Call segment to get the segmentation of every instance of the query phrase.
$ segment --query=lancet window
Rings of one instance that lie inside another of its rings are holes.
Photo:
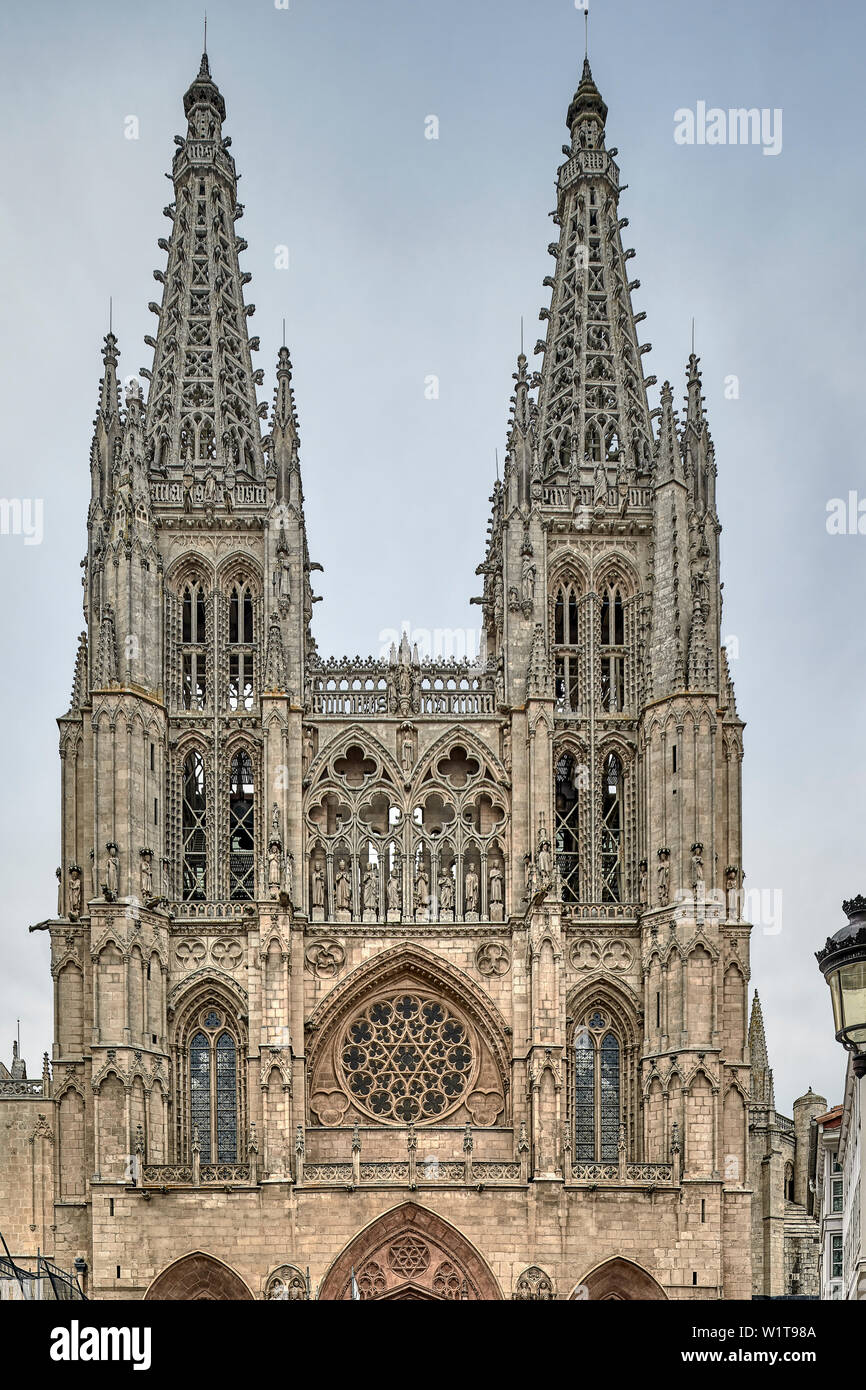
[[[182,773],[182,895],[184,900],[205,900],[207,893],[207,811],[205,769],[202,755],[196,751],[190,753],[184,761]]]
[[[232,756],[230,767],[229,810],[229,859],[230,899],[235,900],[250,900],[255,898],[255,807],[253,766],[249,753],[242,749]]]
[[[553,610],[554,624],[555,696],[557,713],[578,713],[580,709],[579,622],[579,596],[576,584],[570,580],[563,580],[555,590]]]

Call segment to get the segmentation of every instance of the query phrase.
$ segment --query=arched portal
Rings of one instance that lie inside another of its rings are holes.
[[[573,1299],[581,1298],[590,1301],[606,1301],[611,1300],[634,1301],[666,1300],[667,1296],[662,1287],[648,1272],[628,1259],[617,1257],[607,1261],[593,1269],[581,1282],[572,1295]]]
[[[322,1283],[318,1298],[328,1300],[351,1300],[353,1269],[362,1300],[427,1300],[457,1301],[500,1300],[502,1295],[496,1280],[483,1257],[457,1229],[435,1213],[412,1202],[407,1202],[377,1218],[361,1231],[334,1260]]]
[[[221,1260],[201,1252],[192,1252],[172,1262],[153,1280],[144,1296],[145,1300],[178,1301],[247,1301],[253,1299],[253,1294],[238,1274]]]

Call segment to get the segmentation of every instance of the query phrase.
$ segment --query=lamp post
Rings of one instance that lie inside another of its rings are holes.
[[[842,904],[848,921],[834,936],[828,938],[824,947],[816,953],[816,959],[830,989],[837,1040],[851,1053],[854,1073],[859,1078],[866,1076],[866,898],[860,895]]]

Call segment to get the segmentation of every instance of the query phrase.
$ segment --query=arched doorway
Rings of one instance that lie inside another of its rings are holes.
[[[144,1296],[145,1300],[180,1301],[212,1300],[217,1301],[247,1301],[253,1299],[253,1294],[238,1274],[221,1260],[201,1252],[191,1252],[168,1265],[151,1283]]]
[[[598,1266],[583,1279],[572,1295],[572,1299],[586,1299],[590,1301],[606,1301],[610,1300],[637,1301],[666,1300],[667,1296],[661,1285],[645,1270],[630,1260],[617,1257],[609,1260]]]
[[[435,1213],[412,1202],[407,1202],[377,1218],[359,1233],[336,1258],[325,1276],[319,1294],[321,1300],[350,1300],[353,1269],[362,1300],[472,1301],[501,1299],[502,1295],[496,1280],[482,1256],[456,1228]]]

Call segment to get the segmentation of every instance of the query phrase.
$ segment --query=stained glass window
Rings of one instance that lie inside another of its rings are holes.
[[[618,1157],[618,1147],[620,1120],[620,1102],[619,1045],[614,1035],[608,1032],[602,1043],[600,1053],[600,1113],[601,1157],[602,1161],[616,1161]]]
[[[574,1126],[575,1160],[579,1162],[618,1162],[619,1138],[622,1113],[620,1042],[609,1028],[605,1015],[596,1008],[576,1031],[574,1043]]]
[[[210,1042],[204,1033],[197,1033],[190,1044],[190,1125],[191,1139],[197,1127],[202,1161],[210,1161],[211,1098],[210,1089]]]
[[[593,1161],[595,1157],[595,1050],[593,1040],[586,1029],[579,1031],[575,1046],[575,1156],[578,1161]]]
[[[189,1137],[191,1143],[197,1128],[202,1162],[236,1162],[238,1158],[239,1103],[238,1094],[237,1041],[223,1026],[224,1015],[211,1006],[198,1015],[198,1027],[189,1044],[189,1084],[190,1088]]]
[[[467,1025],[443,1002],[422,996],[406,994],[372,1003],[348,1025],[338,1056],[346,1088],[358,1106],[377,1118],[399,1123],[431,1120],[455,1109],[469,1091],[477,1066],[477,1051]]]
[[[252,763],[249,755],[245,750],[235,754],[231,763],[229,812],[229,842],[230,896],[232,900],[252,900],[255,896],[254,847],[254,788]]]
[[[217,1119],[217,1162],[237,1161],[237,1096],[236,1073],[236,1049],[234,1040],[229,1033],[223,1033],[218,1040],[216,1051],[216,1097]]]

